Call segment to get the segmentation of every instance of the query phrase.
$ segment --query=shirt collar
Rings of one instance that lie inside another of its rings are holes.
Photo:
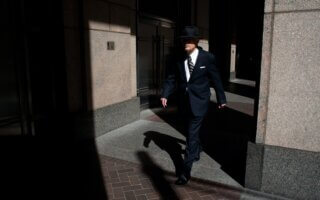
[[[194,48],[196,49],[190,54],[190,56],[193,62],[196,60],[199,53],[199,52],[198,48]]]

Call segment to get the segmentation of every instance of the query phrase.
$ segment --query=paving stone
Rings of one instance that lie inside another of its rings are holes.
[[[127,175],[126,173],[130,173],[131,177],[128,177],[128,181],[115,183],[115,181],[119,181],[119,178],[112,178],[104,177],[105,187],[107,191],[108,199],[115,200],[154,200],[158,199],[183,200],[192,200],[196,199],[201,200],[214,200],[218,199],[231,200],[237,200],[241,199],[241,195],[246,191],[240,189],[218,183],[202,180],[197,178],[193,179],[185,186],[175,186],[174,181],[176,178],[173,172],[163,171],[163,174],[157,174],[153,177],[148,175],[139,164],[129,162],[103,155],[100,155],[101,165],[101,169],[108,171],[108,174],[116,174],[120,176]],[[163,181],[162,184],[157,184],[155,178]],[[255,199],[259,199],[257,195],[255,193]],[[262,199],[267,199],[264,195]],[[123,173],[117,174],[122,170]],[[112,162],[115,164],[110,164]],[[118,169],[118,167],[122,168]]]

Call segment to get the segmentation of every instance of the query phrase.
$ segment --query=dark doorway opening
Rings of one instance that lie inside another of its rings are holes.
[[[19,76],[18,69],[15,57],[16,51],[14,44],[16,40],[14,32],[15,22],[14,7],[13,3],[7,0],[1,2],[0,11],[1,14],[0,23],[5,28],[0,30],[0,39],[1,43],[0,48],[0,61],[1,65],[0,70],[0,135],[21,135],[22,131],[20,113],[19,86]]]
[[[168,20],[144,15],[145,16],[139,16],[138,23],[138,35],[137,39],[138,53],[137,63],[138,67],[138,95],[140,99],[141,108],[153,107],[159,105],[159,100],[162,84],[165,77],[165,69],[166,65],[169,61],[174,45],[175,29],[175,25],[173,21]]]
[[[179,42],[177,42],[176,37],[182,27],[191,23],[191,0],[169,0],[159,1],[137,0],[137,91],[140,101],[141,109],[150,108],[160,106],[160,95],[162,86],[166,73],[166,69],[173,58],[173,56],[179,48]]]
[[[62,124],[60,114],[65,114],[67,109],[66,100],[64,61],[64,49],[62,7],[61,2],[45,1],[41,1],[27,2],[22,0],[16,1],[10,1],[6,0],[1,3],[1,19],[0,24],[6,28],[1,31],[1,54],[0,89],[0,131],[1,135],[12,136],[17,135],[40,135],[45,132],[54,134],[55,127]]]

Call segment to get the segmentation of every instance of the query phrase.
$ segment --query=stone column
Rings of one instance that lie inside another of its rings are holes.
[[[320,0],[303,1],[289,0],[265,0],[265,7],[263,41],[258,121],[256,143],[248,145],[246,180],[246,187],[295,199],[320,199],[320,193],[320,86]]]

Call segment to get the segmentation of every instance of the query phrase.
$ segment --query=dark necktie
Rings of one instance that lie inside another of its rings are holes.
[[[187,59],[188,63],[188,69],[189,67],[190,77],[192,73],[194,68],[194,64],[192,62],[191,56],[188,56],[188,61]]]

